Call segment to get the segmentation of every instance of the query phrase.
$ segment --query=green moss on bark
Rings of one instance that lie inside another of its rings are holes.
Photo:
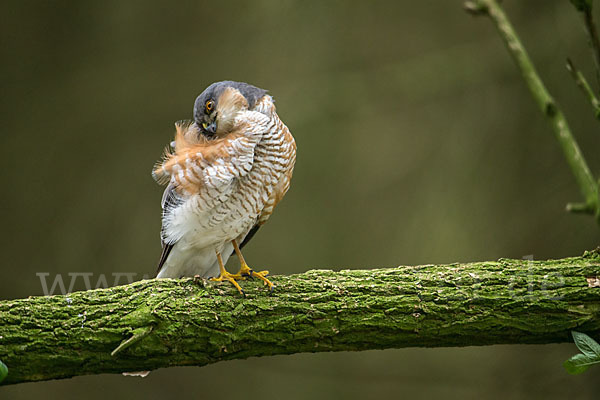
[[[330,271],[315,270],[293,276],[273,276],[276,290],[270,295],[260,282],[242,282],[248,297],[242,299],[232,285],[187,279],[177,280],[149,280],[118,287],[73,293],[65,296],[34,297],[0,302],[0,358],[10,370],[3,384],[71,377],[77,375],[147,370],[178,365],[203,365],[229,359],[308,352],[379,349],[421,346],[459,346],[507,343],[549,343],[570,341],[569,332],[574,329],[593,334],[600,332],[600,289],[588,283],[588,278],[600,276],[600,254],[589,252],[581,257],[544,261],[510,260],[461,264],[400,267],[388,269]],[[139,335],[112,356],[111,352],[134,335]]]

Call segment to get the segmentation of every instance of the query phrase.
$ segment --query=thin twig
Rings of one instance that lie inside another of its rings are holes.
[[[600,202],[598,184],[593,176],[577,143],[572,134],[564,115],[551,96],[541,80],[533,64],[514,29],[503,10],[496,0],[471,0],[464,5],[469,11],[489,16],[495,24],[510,53],[520,70],[523,77],[527,84],[534,99],[542,112],[550,122],[556,137],[561,147],[587,205],[588,209],[596,216],[596,220],[600,225]]]
[[[575,82],[587,97],[595,112],[596,119],[600,119],[600,102],[585,78],[581,72],[576,68],[571,60],[567,58],[567,69],[571,74]]]
[[[595,24],[593,19],[592,12],[592,1],[583,2],[586,6],[579,10],[582,12],[584,21],[588,35],[596,69],[596,77],[600,85],[600,42]]]
[[[111,352],[111,356],[116,356],[120,352],[124,350],[150,334],[153,329],[152,325],[145,327],[136,329],[131,337],[121,342],[118,347]]]
[[[594,210],[587,204],[583,203],[568,203],[566,206],[566,210],[569,212],[574,213],[593,214]]]

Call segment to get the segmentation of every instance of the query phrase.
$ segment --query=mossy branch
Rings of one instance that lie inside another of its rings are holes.
[[[594,251],[579,257],[545,261],[507,260],[460,264],[401,267],[388,269],[331,271],[316,270],[297,275],[272,277],[277,289],[271,294],[257,281],[242,282],[247,294],[243,299],[231,285],[190,279],[172,280],[146,280],[123,286],[61,295],[0,301],[0,360],[9,367],[4,384],[66,378],[86,374],[117,373],[186,365],[204,365],[224,360],[304,352],[340,351],[411,347],[486,345],[505,343],[550,343],[570,341],[571,329],[597,336],[600,332],[600,253]]]
[[[594,215],[600,225],[600,192],[597,181],[592,174],[582,153],[572,133],[564,115],[546,88],[527,53],[518,36],[497,0],[472,0],[465,2],[465,9],[475,15],[484,15],[489,16],[496,26],[510,53],[517,65],[534,99],[542,112],[549,122],[561,147],[582,194],[585,200],[585,207],[567,207],[567,210],[576,210]]]

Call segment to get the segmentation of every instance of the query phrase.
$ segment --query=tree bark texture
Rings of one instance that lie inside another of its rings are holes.
[[[543,261],[501,259],[497,261],[442,265],[404,266],[386,269],[330,271],[314,270],[292,276],[272,276],[276,289],[271,293],[257,281],[241,281],[247,295],[244,299],[230,284],[191,279],[146,280],[123,286],[60,295],[0,301],[0,360],[8,366],[8,375],[2,384],[65,378],[86,374],[117,373],[186,365],[204,365],[224,360],[302,352],[349,351],[392,348],[569,342],[571,329],[597,336],[600,330],[600,252],[591,250],[580,257]]]

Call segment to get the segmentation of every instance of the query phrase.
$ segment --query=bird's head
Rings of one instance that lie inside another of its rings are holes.
[[[213,83],[200,94],[195,101],[193,113],[195,123],[202,134],[208,137],[213,137],[223,135],[232,131],[235,118],[240,112],[253,109],[256,104],[267,92],[267,91],[243,82],[225,81]]]

